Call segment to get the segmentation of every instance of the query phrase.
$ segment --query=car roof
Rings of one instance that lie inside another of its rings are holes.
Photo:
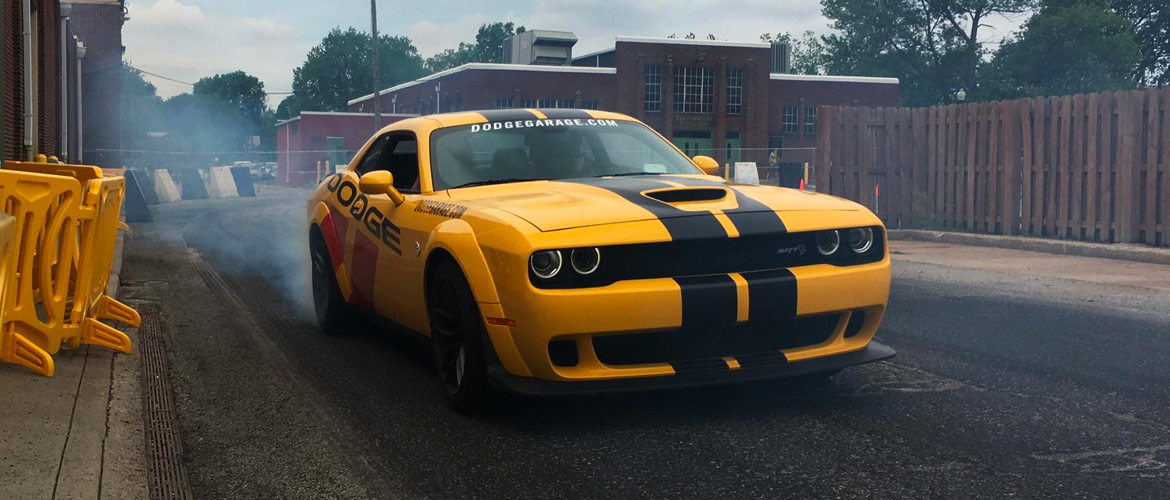
[[[413,117],[397,121],[384,127],[379,133],[406,130],[420,132],[449,127],[502,121],[534,119],[601,119],[639,122],[626,114],[605,111],[577,109],[517,108],[504,109],[461,111],[435,114]]]

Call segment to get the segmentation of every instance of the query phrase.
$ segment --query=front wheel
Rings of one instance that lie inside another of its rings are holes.
[[[473,412],[484,407],[490,396],[484,351],[486,331],[472,292],[458,265],[448,259],[438,264],[429,282],[427,299],[430,322],[432,349],[439,379],[443,386],[449,406],[461,413]]]

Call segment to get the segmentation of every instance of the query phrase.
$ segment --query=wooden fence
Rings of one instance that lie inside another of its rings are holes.
[[[821,107],[815,176],[818,191],[847,197],[874,209],[890,227],[951,229],[997,234],[1039,236],[1103,242],[1139,242],[1157,246],[1170,246],[1170,88],[919,108]]]

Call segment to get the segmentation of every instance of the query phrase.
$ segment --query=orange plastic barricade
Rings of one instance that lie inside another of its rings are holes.
[[[4,203],[4,211],[14,217],[16,228],[16,249],[8,260],[12,273],[0,284],[8,290],[0,313],[2,346],[0,360],[24,365],[47,376],[53,375],[53,364],[49,355],[56,353],[63,344],[73,349],[83,344],[98,345],[129,353],[132,346],[127,335],[99,321],[107,318],[139,327],[140,318],[137,312],[105,294],[119,226],[119,215],[125,191],[125,180],[121,177],[104,177],[98,167],[55,164],[6,162],[0,173],[0,198]]]

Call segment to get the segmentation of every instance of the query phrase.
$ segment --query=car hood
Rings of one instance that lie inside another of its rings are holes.
[[[483,186],[450,190],[448,195],[471,206],[490,207],[510,213],[527,221],[543,232],[589,226],[679,217],[709,216],[712,210],[728,210],[740,207],[737,199],[750,198],[759,209],[753,211],[797,211],[860,210],[860,205],[837,197],[769,186],[733,184],[712,176],[672,176],[662,175],[573,180],[535,181]],[[720,190],[726,190],[727,195],[717,199]]]

